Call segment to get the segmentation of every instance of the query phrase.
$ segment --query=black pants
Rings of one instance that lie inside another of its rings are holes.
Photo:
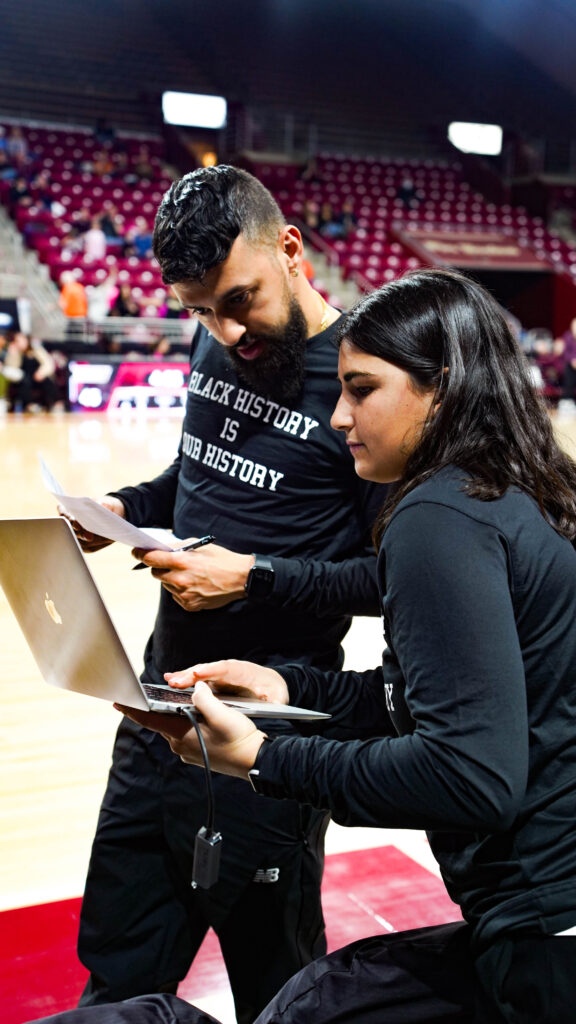
[[[289,981],[257,1019],[257,1024],[445,1024],[573,1024],[576,1014],[576,938],[539,936],[501,939],[477,958],[470,951],[470,929],[461,923],[360,940],[309,965]],[[158,995],[100,1007],[74,1010],[43,1019],[43,1024],[217,1024],[214,1018],[174,996]]]
[[[206,823],[206,797],[203,770],[183,764],[163,738],[124,719],[118,732],[107,791],[101,809],[82,906],[78,953],[91,975],[79,1004],[85,1006],[114,1002],[146,993],[174,991],[186,975],[210,925],[217,933],[229,976],[239,1024],[250,1024],[288,978],[326,950],[320,895],[326,815],[292,801],[276,801],[256,795],[246,781],[213,774],[217,828],[223,835],[220,880],[209,890],[191,889],[195,832]]]

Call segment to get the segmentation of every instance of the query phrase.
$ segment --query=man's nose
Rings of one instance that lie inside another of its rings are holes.
[[[233,347],[242,339],[246,332],[246,326],[231,318],[219,318],[216,325],[216,336],[218,341],[222,344],[228,347]]]

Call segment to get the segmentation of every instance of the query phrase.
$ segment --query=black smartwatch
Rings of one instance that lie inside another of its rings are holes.
[[[266,746],[273,742],[269,737],[265,735],[264,740],[257,754],[254,765],[248,772],[248,777],[253,789],[256,793],[260,793],[259,786],[259,778],[260,774],[259,769],[257,766],[259,762],[260,757]]]
[[[259,601],[265,600],[271,593],[274,581],[274,570],[270,558],[260,555],[254,554],[255,561],[249,572],[247,580],[245,584],[245,591],[248,598],[252,600]]]

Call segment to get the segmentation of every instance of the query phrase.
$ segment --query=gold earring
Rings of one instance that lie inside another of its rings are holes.
[[[294,277],[296,277],[299,275],[299,271],[297,267],[296,268],[292,268],[290,271],[290,275]]]

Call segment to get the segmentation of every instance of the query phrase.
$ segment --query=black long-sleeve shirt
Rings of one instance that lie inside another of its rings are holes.
[[[463,472],[445,469],[409,494],[399,505],[384,535],[379,561],[379,577],[387,643],[383,667],[364,673],[324,673],[306,666],[284,669],[292,703],[332,712],[334,718],[313,738],[282,738],[264,745],[257,760],[260,792],[279,797],[290,796],[329,809],[340,824],[426,828],[448,890],[483,943],[502,928],[524,928],[551,933],[576,925],[576,552],[568,540],[559,536],[528,496],[512,489],[497,501],[485,502],[468,497],[463,488]]]

